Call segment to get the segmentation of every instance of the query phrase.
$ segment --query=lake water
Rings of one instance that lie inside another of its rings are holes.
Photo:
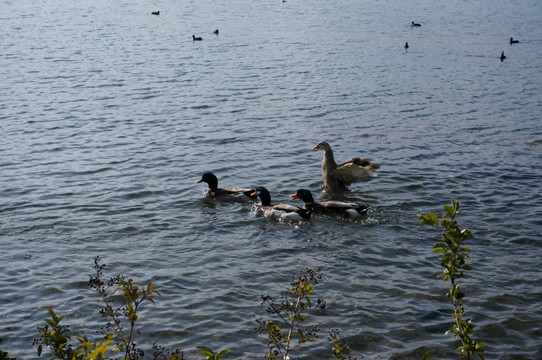
[[[254,332],[254,315],[266,317],[260,294],[280,295],[293,275],[305,267],[322,267],[323,279],[316,287],[316,296],[327,300],[327,308],[308,317],[322,328],[321,343],[308,345],[300,354],[305,359],[331,359],[325,329],[338,328],[357,359],[419,359],[427,349],[438,349],[435,359],[456,358],[453,337],[443,335],[453,322],[438,258],[431,249],[441,233],[420,225],[415,213],[441,212],[453,197],[462,203],[458,222],[476,236],[470,242],[472,271],[461,282],[466,295],[466,309],[476,326],[474,337],[487,343],[487,359],[542,359],[542,36],[542,4],[538,1],[313,1],[107,1],[3,1],[0,16],[0,323],[1,348],[20,358],[36,358],[33,342],[50,306],[65,316],[75,335],[85,331],[91,338],[100,325],[98,297],[86,287],[95,255],[101,255],[109,275],[124,274],[144,283],[152,282],[162,295],[142,311],[140,343],[150,358],[152,339],[172,349],[180,346],[194,359],[197,345],[231,349],[226,359],[263,359],[266,339]],[[204,197],[205,184],[195,184],[204,171],[213,171],[223,186],[266,186],[275,202],[290,202],[288,195],[305,187],[322,199],[321,151],[310,150],[321,139],[330,142],[338,161],[357,155],[381,164],[376,180],[354,185],[344,199],[371,204],[369,215],[355,221],[315,217],[303,224],[284,224],[258,216],[251,205],[218,203]],[[411,21],[423,23],[421,28],[410,27]],[[510,46],[510,36],[521,42]],[[193,43],[192,34],[204,39]],[[502,50],[508,59],[498,60]]]

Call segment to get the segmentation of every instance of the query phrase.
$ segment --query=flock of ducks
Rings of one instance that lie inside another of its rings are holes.
[[[234,188],[230,187],[218,188],[218,178],[211,172],[205,172],[197,183],[203,182],[209,184],[205,194],[211,198],[225,201],[242,202],[255,201],[258,197],[262,203],[256,210],[267,217],[285,221],[297,221],[310,219],[312,214],[342,217],[347,218],[355,218],[367,213],[369,205],[332,200],[316,202],[308,189],[300,189],[290,196],[291,199],[298,199],[304,202],[303,207],[286,204],[272,204],[270,192],[264,186],[259,186],[254,189],[248,188]],[[367,181],[377,176],[372,171],[378,169],[379,165],[368,160],[355,157],[338,164],[335,161],[331,146],[324,141],[319,143],[312,149],[319,149],[324,151],[322,166],[322,175],[325,191],[328,195],[349,191],[347,186],[355,182]]]
[[[194,41],[203,41],[202,37],[198,37],[194,35],[192,35],[193,42]],[[519,40],[515,39],[514,40],[512,36],[510,39],[510,45],[514,44],[519,43]],[[411,26],[414,27],[421,27],[422,25],[413,21],[411,21]],[[505,57],[504,52],[503,50],[500,57],[499,57],[501,61],[505,61],[503,60],[506,59],[506,55]],[[153,15],[160,15],[160,11],[154,11],[150,13]],[[408,49],[410,47],[407,41],[404,46],[405,49]],[[219,34],[219,30],[217,28],[216,30],[212,32],[217,35]],[[281,0],[284,2],[287,0]]]
[[[194,41],[201,41],[203,40],[202,37],[198,37],[194,35],[192,35],[193,42]],[[160,11],[154,11],[150,13],[152,14],[150,15],[160,15]],[[219,30],[217,29],[212,32],[217,35],[219,34]]]
[[[514,37],[510,37],[510,45],[519,43],[519,40],[515,39],[512,38]],[[411,23],[412,28],[413,27],[421,27],[422,25],[413,21]],[[499,57],[501,61],[504,61],[506,58],[505,54],[504,56],[504,52],[503,50],[500,57]],[[406,49],[407,49],[410,47],[407,41],[403,47]]]

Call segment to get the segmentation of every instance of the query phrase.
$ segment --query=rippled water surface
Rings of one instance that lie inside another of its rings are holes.
[[[542,6],[536,1],[366,1],[154,1],[22,1],[4,1],[0,17],[0,287],[0,334],[3,349],[20,358],[34,358],[36,349],[31,344],[52,305],[77,334],[84,331],[92,336],[99,326],[98,299],[86,286],[95,255],[101,255],[109,275],[124,274],[142,282],[152,282],[162,295],[141,314],[141,342],[150,358],[152,339],[172,348],[180,346],[193,358],[197,344],[230,349],[229,359],[263,359],[266,339],[254,333],[254,315],[267,316],[259,298],[262,293],[278,295],[302,267],[322,267],[324,278],[316,287],[317,296],[327,300],[326,309],[309,317],[323,329],[338,328],[358,359],[419,359],[427,349],[438,348],[438,358],[457,358],[452,337],[443,334],[451,325],[451,307],[445,296],[446,283],[437,278],[441,266],[431,247],[441,234],[418,224],[417,213],[438,211],[453,198],[461,201],[460,224],[475,233],[470,243],[473,271],[462,282],[469,314],[476,327],[475,337],[487,343],[487,359],[542,359],[542,238],[542,38]],[[329,141],[338,160],[360,155],[381,164],[376,180],[352,186],[345,199],[372,205],[367,216],[355,221],[317,217],[300,224],[279,223],[256,215],[252,205],[220,203],[204,198],[205,185],[195,183],[204,171],[213,171],[223,186],[266,186],[276,202],[290,202],[288,195],[303,186],[322,199],[321,152],[310,150],[320,139]],[[331,354],[324,343],[307,347],[302,359],[330,359]],[[412,20],[423,23],[419,29],[409,26]],[[509,37],[521,39],[511,47]],[[192,34],[204,39],[193,43]],[[508,59],[498,60],[502,50]]]

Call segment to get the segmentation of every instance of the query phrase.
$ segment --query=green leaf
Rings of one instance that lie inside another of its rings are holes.
[[[225,349],[221,351],[216,355],[216,360],[220,360],[224,355],[230,351],[231,350]]]
[[[450,217],[453,218],[455,217],[455,212],[453,208],[447,205],[444,206],[444,207]]]
[[[428,215],[421,215],[423,214],[416,215],[423,220],[419,223],[433,226],[437,226],[438,224],[438,219],[436,214],[431,212],[430,212],[426,214]]]
[[[451,199],[451,202],[455,213],[457,213],[459,209],[459,201],[455,200],[456,199]]]
[[[422,357],[422,360],[426,360],[430,358],[430,356],[436,351],[433,349],[431,350],[430,350],[424,353]]]
[[[198,354],[209,356],[212,360],[214,357],[214,353],[211,348],[204,346],[198,346],[195,348],[197,348],[203,351],[198,352]]]

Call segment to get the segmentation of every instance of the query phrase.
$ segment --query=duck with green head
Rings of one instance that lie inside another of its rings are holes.
[[[262,213],[264,216],[280,220],[287,221],[294,221],[309,220],[311,216],[312,210],[310,210],[295,206],[286,204],[281,204],[271,205],[271,197],[269,191],[265,187],[259,186],[253,194],[258,196],[261,201],[261,205],[258,210],[258,212]]]
[[[369,205],[350,202],[334,201],[335,200],[315,202],[311,192],[307,189],[299,189],[295,194],[289,195],[293,199],[299,199],[303,201],[306,209],[311,210],[315,214],[334,216],[349,218],[356,218],[362,215],[365,215],[369,209]]]
[[[198,183],[204,182],[208,184],[208,188],[205,193],[210,197],[220,200],[229,201],[240,202],[244,202],[257,199],[257,197],[253,194],[255,190],[248,188],[231,188],[233,187],[219,188],[218,185],[218,179],[214,174],[210,172],[205,172],[202,176],[197,182]]]

